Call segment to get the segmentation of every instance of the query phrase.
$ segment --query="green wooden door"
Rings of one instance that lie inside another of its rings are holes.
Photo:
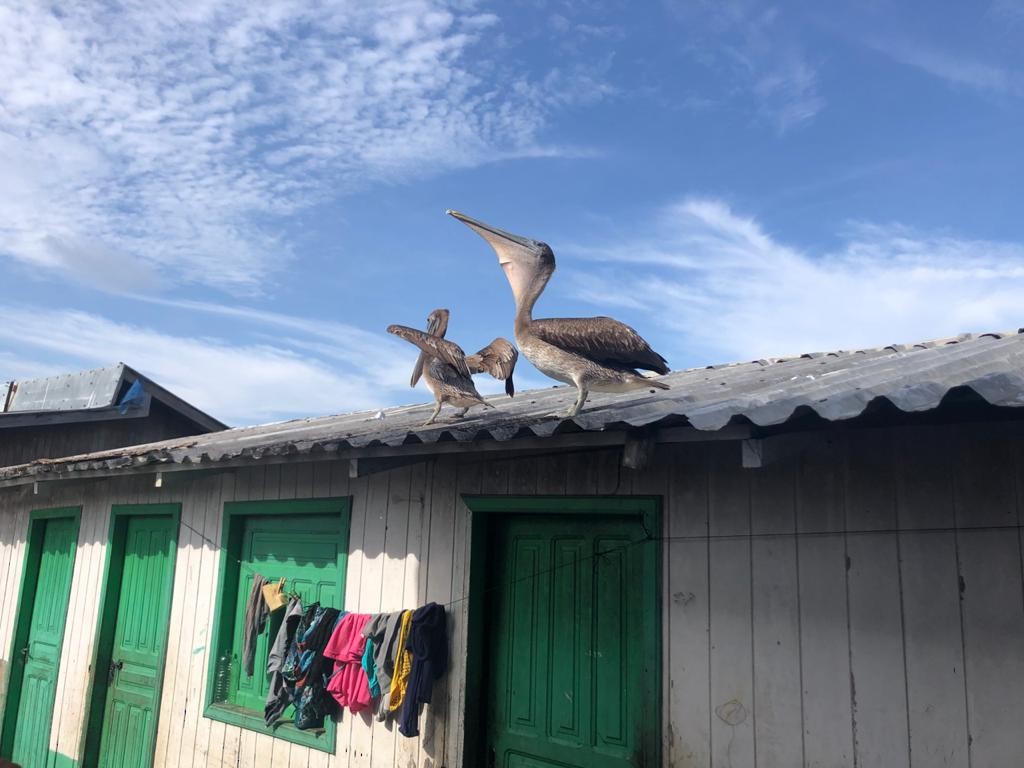
[[[47,763],[58,670],[66,620],[78,533],[78,519],[65,517],[40,520],[37,524],[43,526],[39,549],[30,545],[26,566],[26,582],[21,610],[30,612],[18,618],[27,628],[12,661],[12,689],[18,684],[17,710],[13,733],[12,760],[26,768],[43,768]]]
[[[494,573],[489,667],[487,744],[489,762],[498,768],[622,768],[655,765],[660,726],[655,715],[660,694],[657,624],[651,605],[658,585],[649,582],[654,571],[646,566],[642,527],[634,518],[512,515],[495,520],[493,529]]]
[[[120,569],[119,592],[109,666],[107,670],[96,670],[101,674],[106,673],[108,682],[103,717],[99,759],[100,768],[144,768],[152,764],[172,589],[177,521],[171,516],[133,516],[128,518],[124,535],[124,554]]]
[[[252,573],[259,573],[272,582],[284,576],[288,592],[296,592],[306,606],[318,601],[325,606],[334,606],[336,602],[338,573],[337,562],[341,522],[337,515],[304,516],[295,515],[286,517],[254,516],[245,521],[241,550],[241,577],[238,584],[234,628],[233,648],[241,649],[243,644],[245,610],[252,585]],[[257,637],[252,678],[244,673],[239,653],[232,658],[231,703],[262,714],[269,687],[269,677],[266,673],[268,655],[284,615],[284,610],[271,614],[267,629]],[[285,716],[289,718],[293,712],[290,708]]]

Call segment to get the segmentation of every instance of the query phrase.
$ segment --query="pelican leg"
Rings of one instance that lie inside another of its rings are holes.
[[[576,401],[570,409],[564,413],[557,413],[551,414],[551,416],[562,419],[572,418],[578,414],[582,409],[589,394],[588,389],[584,386],[577,386],[578,394]]]
[[[584,386],[578,386],[578,395],[574,404],[566,414],[564,418],[571,418],[577,415],[583,407],[589,394],[588,389]]]
[[[459,412],[455,414],[455,418],[464,418],[471,407],[469,406],[462,408]]]
[[[441,409],[442,403],[440,400],[438,400],[432,413],[429,418],[422,426],[427,426],[434,423]]]

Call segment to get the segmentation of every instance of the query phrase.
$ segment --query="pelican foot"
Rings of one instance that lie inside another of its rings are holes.
[[[544,418],[555,418],[561,420],[572,418],[578,415],[579,411],[572,409],[568,411],[562,412],[554,412],[546,414]]]

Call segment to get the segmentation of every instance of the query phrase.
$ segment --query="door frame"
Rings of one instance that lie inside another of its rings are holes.
[[[15,628],[10,645],[8,674],[0,739],[0,755],[10,757],[14,744],[14,737],[24,676],[24,664],[16,661],[17,648],[27,642],[31,621],[31,611],[26,611],[26,590],[31,589],[34,604],[47,521],[57,519],[70,519],[74,521],[75,531],[75,544],[71,558],[71,583],[73,588],[75,563],[77,558],[78,540],[81,530],[81,505],[34,510],[30,511],[26,536],[26,545],[19,587]],[[60,661],[63,655],[63,642],[67,627],[67,617],[61,633],[58,661],[58,676]]]
[[[486,665],[485,628],[488,608],[485,599],[490,570],[488,546],[492,520],[498,516],[529,515],[577,515],[598,518],[606,516],[633,516],[638,520],[652,543],[645,547],[643,562],[646,587],[643,602],[643,613],[652,633],[652,669],[658,682],[656,695],[643,716],[653,718],[658,724],[657,733],[644,746],[649,766],[660,766],[663,734],[662,714],[665,683],[662,677],[662,581],[661,574],[663,555],[661,544],[662,497],[650,495],[623,496],[553,495],[519,496],[462,494],[462,500],[471,513],[470,574],[468,605],[466,675],[464,707],[463,764],[486,765],[485,740],[488,686]]]
[[[128,521],[133,517],[168,516],[172,519],[170,577],[172,586],[171,601],[163,627],[165,652],[158,664],[156,679],[156,724],[159,729],[159,710],[167,658],[167,640],[170,628],[170,616],[174,600],[173,589],[178,551],[181,510],[181,503],[153,503],[149,504],[112,504],[101,586],[100,601],[93,652],[91,689],[88,695],[88,711],[85,723],[84,747],[81,765],[95,765],[98,760],[108,685],[105,671],[110,664],[119,603],[124,562]]]

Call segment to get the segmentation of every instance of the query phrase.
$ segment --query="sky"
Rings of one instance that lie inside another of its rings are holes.
[[[223,421],[239,425],[429,401],[429,391],[407,386],[417,349],[383,331],[390,322],[422,327],[432,308],[451,309],[449,337],[469,352],[512,332],[512,296],[489,246],[443,211],[450,207],[552,246],[559,267],[536,308],[536,317],[611,315],[635,327],[675,369],[825,350],[867,347],[1024,326],[1024,0],[980,2],[690,0],[581,2],[426,0],[364,2],[153,0],[112,3],[0,0],[0,380],[23,379],[126,362]],[[522,359],[516,374],[518,390],[554,385]],[[499,393],[502,384],[477,378],[481,392]]]

